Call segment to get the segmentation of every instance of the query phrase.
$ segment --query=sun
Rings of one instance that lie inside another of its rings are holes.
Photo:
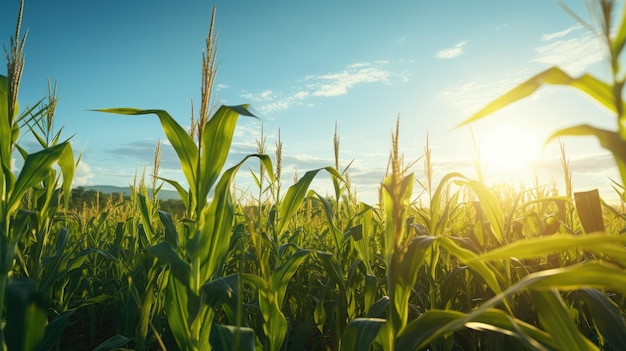
[[[489,177],[504,178],[507,180],[512,180],[524,177],[532,174],[534,165],[539,158],[543,142],[537,134],[528,129],[503,126],[499,126],[491,129],[487,132],[483,132],[477,138],[480,155],[480,163],[485,173]]]

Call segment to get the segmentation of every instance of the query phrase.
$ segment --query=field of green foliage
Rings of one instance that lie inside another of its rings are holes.
[[[157,145],[153,174],[135,176],[130,197],[112,197],[79,204],[70,201],[73,173],[80,158],[54,125],[55,92],[28,108],[19,109],[17,99],[23,65],[23,43],[18,19],[16,32],[7,51],[7,75],[0,78],[0,349],[11,350],[455,350],[626,350],[626,214],[598,199],[597,192],[573,193],[567,158],[563,151],[562,160],[565,194],[555,194],[540,186],[520,191],[492,187],[462,174],[451,172],[435,183],[429,145],[422,156],[424,174],[411,174],[398,149],[398,126],[392,138],[388,171],[381,183],[378,204],[359,203],[349,184],[349,169],[339,167],[339,137],[335,137],[335,165],[308,171],[288,187],[281,179],[281,144],[269,153],[264,139],[258,140],[258,153],[246,157],[229,170],[224,168],[239,115],[249,116],[248,105],[211,107],[210,97],[215,73],[215,36],[211,26],[204,58],[201,108],[191,131],[184,130],[166,111],[111,108],[100,112],[142,116],[161,125],[177,155],[188,186],[158,176],[160,153]],[[590,75],[571,77],[557,67],[541,72],[485,107],[464,123],[470,123],[528,95],[544,84],[572,86],[616,113],[617,129],[609,132],[585,124],[556,131],[551,138],[574,135],[593,135],[614,155],[622,179],[613,186],[623,200],[626,196],[626,114],[621,96],[625,78],[619,64],[626,37],[626,23],[610,24],[613,1],[596,1],[605,19],[599,27],[609,49],[614,81],[606,83]],[[252,170],[257,192],[238,199],[231,194],[234,178],[242,171]],[[184,207],[175,214],[162,208],[158,193],[165,183],[176,189]],[[324,197],[309,185],[318,175],[330,179],[335,194]],[[40,143],[40,151],[29,153],[19,145],[19,136],[29,133]],[[23,157],[23,167],[15,174],[11,169],[11,157]],[[426,206],[412,202],[418,192],[428,200]]]

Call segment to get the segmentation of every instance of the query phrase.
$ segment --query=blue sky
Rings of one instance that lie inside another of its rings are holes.
[[[273,154],[279,128],[283,145],[283,184],[290,185],[295,174],[334,164],[332,139],[336,123],[341,142],[341,167],[349,165],[352,184],[361,200],[372,203],[377,200],[377,188],[385,173],[395,121],[400,116],[400,145],[408,162],[422,157],[428,133],[436,179],[454,170],[475,178],[472,137],[469,128],[452,129],[486,103],[541,70],[556,64],[575,76],[587,70],[606,79],[609,71],[603,60],[603,47],[594,35],[565,13],[555,1],[446,0],[442,1],[314,1],[226,1],[120,0],[98,1],[70,0],[26,0],[23,28],[28,30],[25,71],[20,93],[21,104],[33,103],[47,93],[47,77],[58,82],[57,127],[64,126],[64,135],[72,137],[74,149],[84,152],[74,186],[102,184],[125,186],[132,183],[135,170],[147,167],[149,173],[157,140],[165,141],[157,117],[108,115],[89,111],[96,108],[131,107],[166,110],[184,126],[189,126],[191,99],[199,106],[201,55],[214,3],[217,7],[219,73],[216,80],[218,102],[232,105],[250,103],[260,119],[240,119],[230,159],[231,164],[256,151],[256,140],[260,138],[261,123],[267,136],[268,153]],[[491,181],[496,182],[511,176],[492,161],[502,152],[516,156],[519,143],[543,160],[537,172],[545,185],[562,180],[557,142],[541,150],[544,139],[558,128],[585,122],[613,129],[615,118],[577,92],[563,87],[547,87],[532,97],[472,125]],[[602,188],[603,196],[613,196],[608,177],[618,178],[611,156],[591,138],[564,138],[576,189]],[[0,1],[0,42],[6,44],[13,33],[19,0]],[[174,152],[165,144],[160,176],[183,181]],[[583,1],[564,1],[583,18],[588,18]],[[331,183],[322,176],[313,187],[324,194]],[[238,185],[243,192],[250,189],[246,172],[242,172]],[[422,161],[418,161],[414,170],[418,179],[423,179]],[[513,175],[531,167],[515,165]],[[507,130],[515,132],[502,139]]]

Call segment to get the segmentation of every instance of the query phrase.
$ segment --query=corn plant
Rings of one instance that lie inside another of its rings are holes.
[[[13,284],[9,274],[13,268],[14,259],[20,255],[20,245],[26,233],[31,227],[32,215],[39,216],[44,219],[38,234],[35,252],[40,252],[50,231],[49,221],[53,211],[36,214],[25,212],[21,205],[25,195],[29,192],[41,194],[42,208],[53,205],[59,193],[58,186],[61,177],[54,168],[55,164],[59,166],[62,176],[61,193],[67,205],[74,171],[74,159],[69,141],[58,142],[58,133],[54,142],[42,144],[42,151],[28,153],[18,145],[21,124],[44,117],[45,113],[51,106],[43,107],[37,113],[36,106],[44,106],[43,100],[20,113],[18,103],[18,94],[24,63],[23,51],[26,36],[20,35],[23,1],[19,12],[15,36],[11,38],[11,43],[7,58],[7,76],[0,75],[0,163],[2,167],[0,174],[0,270],[0,321],[7,324],[0,332],[0,349],[34,349],[44,339],[44,329],[47,318],[41,316],[41,312],[33,302],[33,281]],[[25,161],[17,177],[13,172],[11,161],[17,149]],[[13,311],[16,315],[8,318],[7,298],[12,303],[25,303],[24,310]],[[41,257],[38,253],[35,258],[38,268]],[[33,338],[28,340],[25,336],[32,332]],[[7,286],[12,286],[11,293],[7,295]]]

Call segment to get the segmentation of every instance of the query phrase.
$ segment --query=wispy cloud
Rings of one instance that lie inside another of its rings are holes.
[[[300,80],[300,85],[293,88],[287,93],[282,93],[268,89],[258,93],[244,92],[243,97],[253,102],[260,103],[256,108],[260,113],[265,115],[285,110],[293,106],[305,105],[305,101],[321,97],[333,97],[347,94],[349,90],[359,85],[378,83],[388,83],[393,77],[400,76],[400,81],[408,81],[407,73],[395,74],[384,68],[391,62],[383,60],[380,60],[373,63],[363,62],[358,62],[347,65],[342,71],[318,75],[309,75]]]
[[[454,45],[453,47],[442,50],[437,52],[435,56],[436,58],[443,59],[449,59],[457,57],[463,54],[463,48],[468,42],[469,41],[465,40]]]
[[[315,82],[311,86],[313,96],[322,96],[326,97],[342,95],[346,94],[348,90],[354,86],[359,84],[381,82],[385,82],[389,79],[390,72],[373,67],[363,66],[363,63],[356,66],[350,66],[345,70],[341,72],[317,76],[307,77],[307,80],[312,80]]]
[[[573,31],[578,30],[582,28],[582,25],[578,24],[575,25],[570,27],[564,30],[552,33],[544,34],[541,39],[543,41],[551,41],[551,40],[563,37],[567,35]]]
[[[559,67],[571,74],[577,74],[582,72],[589,66],[604,59],[607,53],[605,46],[598,37],[593,34],[588,32],[579,24],[558,32],[544,34],[541,39],[545,44],[534,49],[538,56],[531,61]],[[580,34],[580,30],[586,31]]]

